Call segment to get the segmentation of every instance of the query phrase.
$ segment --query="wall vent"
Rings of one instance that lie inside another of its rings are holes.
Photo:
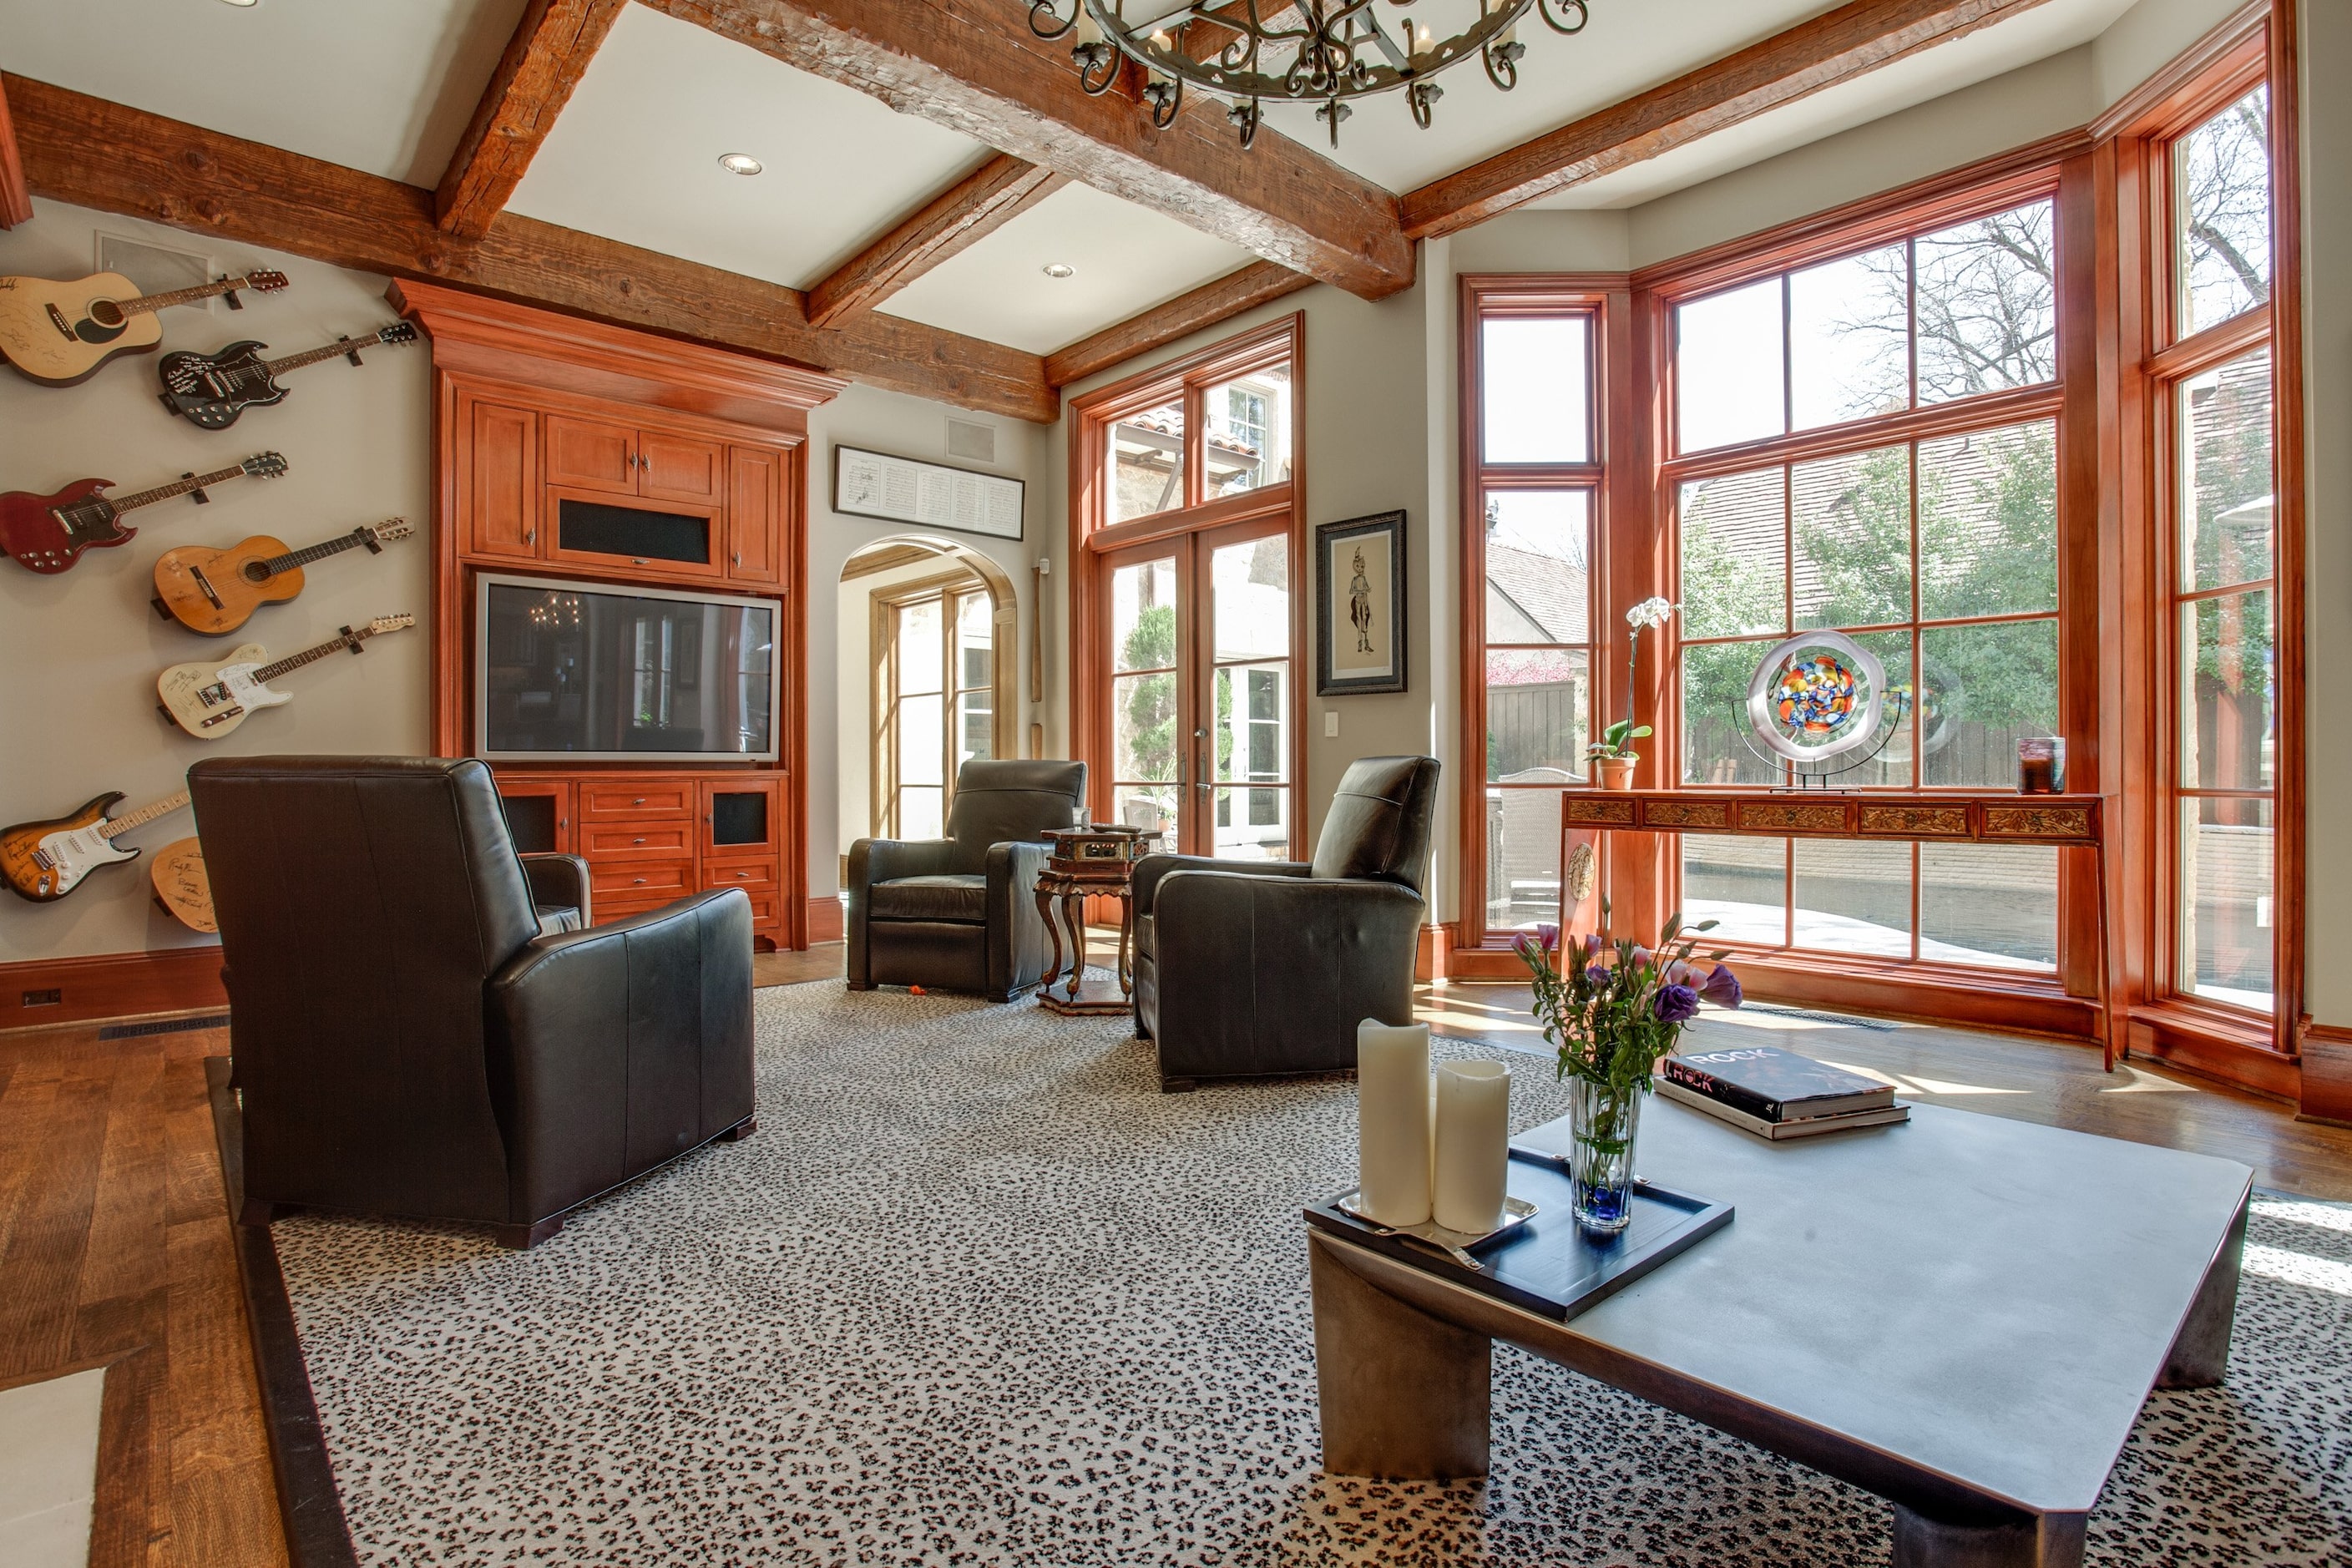
[[[948,449],[950,456],[974,461],[992,463],[996,460],[996,431],[992,426],[952,418],[947,420]]]
[[[21,1006],[27,1008],[62,1005],[62,991],[60,987],[23,990]]]
[[[167,248],[139,240],[100,233],[97,237],[97,267],[100,271],[119,273],[131,279],[143,294],[162,293],[203,284],[215,277],[208,256]],[[199,302],[199,308],[210,310],[210,300]]]

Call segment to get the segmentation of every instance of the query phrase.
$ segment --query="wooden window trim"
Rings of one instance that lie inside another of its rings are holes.
[[[1304,311],[1297,311],[1067,400],[1072,433],[1069,449],[1070,588],[1070,750],[1088,764],[1089,813],[1107,820],[1111,808],[1109,615],[1097,588],[1103,560],[1114,552],[1254,521],[1279,519],[1291,549],[1290,856],[1303,860],[1307,843],[1307,696],[1311,681],[1307,589],[1303,575],[1310,563],[1306,521],[1307,356]],[[1208,386],[1286,360],[1290,367],[1290,479],[1192,508],[1178,507],[1118,524],[1108,523],[1107,446],[1109,426],[1128,414],[1182,395],[1186,405],[1187,495],[1198,495],[1202,394]]]
[[[989,603],[992,621],[991,694],[995,714],[1001,719],[1015,691],[1010,676],[1014,664],[1003,656],[1006,625],[995,588],[969,566],[960,566],[924,577],[883,586],[869,592],[869,818],[876,837],[897,837],[898,754],[888,720],[897,706],[897,613],[908,605],[931,599],[940,603],[942,620],[942,815],[951,808],[955,794],[956,699],[962,693],[981,689],[961,685],[956,659],[956,615],[961,600],[977,596]],[[992,725],[992,755],[1001,755],[1002,726]]]

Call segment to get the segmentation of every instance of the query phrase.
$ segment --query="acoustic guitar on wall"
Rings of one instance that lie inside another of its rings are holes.
[[[51,386],[70,386],[89,378],[109,361],[122,354],[152,352],[163,339],[158,312],[170,307],[225,295],[232,309],[242,309],[237,291],[274,292],[288,288],[289,279],[281,271],[257,270],[239,277],[153,295],[142,295],[131,279],[116,273],[98,273],[71,282],[24,277],[0,277],[0,355],[26,378]]]
[[[285,458],[267,451],[224,468],[203,474],[189,474],[172,483],[113,499],[102,493],[113,481],[87,478],[45,497],[26,492],[0,493],[0,548],[24,567],[47,575],[70,570],[88,549],[119,546],[132,538],[138,530],[121,523],[123,513],[183,495],[193,495],[199,504],[208,501],[207,487],[241,477],[277,478],[289,470]]]
[[[205,429],[223,429],[234,424],[246,408],[278,404],[288,395],[277,383],[276,376],[336,358],[345,358],[355,366],[361,365],[360,350],[374,345],[395,346],[415,342],[419,333],[414,323],[402,321],[360,339],[342,338],[336,342],[276,360],[265,360],[260,353],[268,344],[256,341],[237,342],[210,354],[179,351],[163,356],[158,366],[163,406]]]
[[[216,933],[218,929],[199,837],[189,837],[163,847],[152,860],[150,875],[157,902],[189,929],[208,934]]]
[[[204,635],[224,635],[242,626],[260,605],[293,599],[305,586],[304,567],[352,548],[378,554],[384,544],[413,534],[415,527],[398,517],[299,550],[289,550],[282,542],[268,536],[253,536],[227,549],[185,546],[166,552],[154,566],[155,605],[160,614]]]
[[[247,644],[234,649],[228,660],[219,663],[191,662],[170,667],[158,677],[159,705],[165,716],[189,735],[200,740],[218,740],[234,731],[253,711],[289,702],[292,693],[275,690],[268,683],[296,669],[344,649],[358,655],[368,638],[415,626],[411,613],[377,617],[360,628],[342,627],[338,637],[274,662],[267,662],[267,649],[260,644]]]
[[[109,816],[113,805],[124,798],[122,792],[110,792],[94,798],[66,817],[16,825],[0,831],[0,874],[15,892],[35,902],[55,901],[74,889],[90,871],[103,866],[128,862],[139,857],[139,849],[117,847],[116,837],[187,806],[192,796],[184,790],[117,818]]]

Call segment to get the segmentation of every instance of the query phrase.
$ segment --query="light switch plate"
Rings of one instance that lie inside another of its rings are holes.
[[[1338,738],[1339,731],[1339,716],[1338,710],[1327,710],[1324,713],[1324,733],[1327,738]]]

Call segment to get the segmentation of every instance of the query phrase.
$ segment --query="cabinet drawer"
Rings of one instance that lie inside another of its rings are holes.
[[[630,780],[583,782],[579,785],[579,818],[584,830],[600,823],[651,817],[674,817],[688,823],[696,813],[697,785],[693,780]]]
[[[775,936],[782,931],[781,895],[772,890],[747,892],[751,910],[753,929],[756,933]]]
[[[607,895],[626,902],[642,899],[658,903],[682,897],[693,890],[693,863],[689,860],[591,863],[592,898],[600,901]]]
[[[662,909],[674,900],[665,898],[625,898],[617,895],[608,898],[599,894],[593,903],[593,925],[603,926]]]
[[[625,859],[677,859],[692,856],[695,834],[689,820],[649,818],[633,822],[603,822],[586,827],[580,836],[581,853],[594,862]]]
[[[778,863],[773,860],[705,862],[702,871],[702,886],[710,889],[739,887],[749,892],[776,889],[780,881]]]

